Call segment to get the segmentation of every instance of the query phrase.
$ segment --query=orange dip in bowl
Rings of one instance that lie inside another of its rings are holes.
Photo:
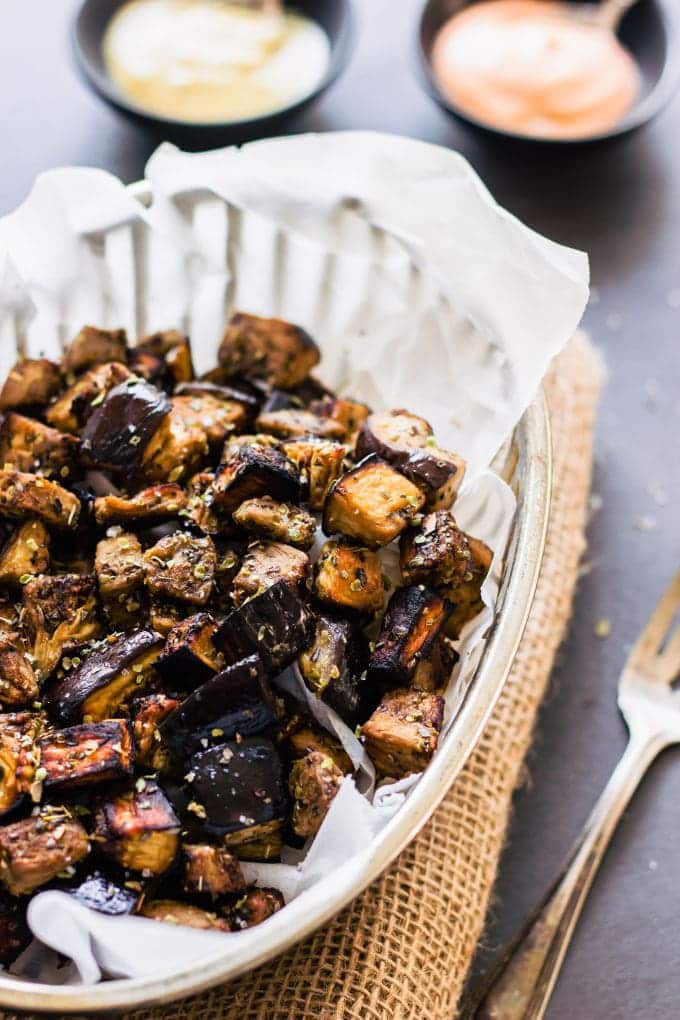
[[[432,70],[444,97],[464,113],[490,127],[526,136],[548,139],[582,139],[608,131],[618,125],[632,107],[640,89],[640,74],[634,59],[609,29],[577,20],[565,4],[543,0],[485,0],[465,7],[446,22],[435,38],[431,56]]]

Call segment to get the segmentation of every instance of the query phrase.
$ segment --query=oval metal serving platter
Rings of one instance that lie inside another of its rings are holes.
[[[285,910],[271,918],[255,940],[245,938],[226,953],[212,953],[200,963],[149,977],[116,979],[93,986],[60,986],[32,983],[0,975],[0,1006],[23,1011],[60,1014],[116,1011],[162,1003],[200,992],[236,977],[282,953],[336,915],[389,866],[426,823],[451,786],[473,750],[506,681],[530,612],[541,565],[549,514],[551,478],[551,448],[549,419],[544,396],[540,392],[521,420],[494,468],[510,483],[517,497],[517,512],[506,552],[496,615],[479,666],[460,709],[436,755],[402,807],[374,841],[370,854],[352,859],[335,872],[333,884],[319,883],[301,900],[293,900]],[[131,192],[144,204],[151,202],[147,184],[131,185]]]

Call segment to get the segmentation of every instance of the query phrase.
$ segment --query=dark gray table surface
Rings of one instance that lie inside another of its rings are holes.
[[[614,146],[548,153],[484,143],[449,121],[421,91],[415,72],[413,39],[419,0],[363,0],[358,48],[345,75],[314,109],[288,130],[377,129],[405,134],[458,149],[467,156],[500,202],[541,233],[590,253],[594,293],[585,323],[606,358],[610,377],[600,412],[594,491],[602,502],[589,527],[588,571],[580,583],[569,638],[560,655],[528,761],[528,782],[518,794],[490,921],[476,965],[479,970],[516,927],[558,867],[623,748],[626,736],[615,707],[616,678],[627,649],[680,558],[680,99],[649,128]],[[589,900],[547,1015],[552,1020],[675,1020],[680,1011],[680,757],[671,750],[655,764],[620,826]],[[129,181],[139,178],[156,142],[87,92],[69,58],[68,27],[75,0],[0,0],[0,214],[12,208],[27,194],[36,173],[53,166],[75,164],[105,167]],[[611,620],[611,634],[605,641],[595,636],[594,625],[599,618]]]

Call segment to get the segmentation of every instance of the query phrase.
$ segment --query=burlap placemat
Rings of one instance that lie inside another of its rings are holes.
[[[482,929],[508,821],[511,799],[530,740],[536,713],[569,618],[579,559],[583,550],[592,454],[592,430],[603,373],[600,358],[585,338],[578,335],[556,362],[545,384],[553,425],[554,467],[553,502],[545,558],[535,604],[511,674],[477,748],[463,772],[427,826],[390,869],[333,922],[272,963],[214,991],[176,1004],[128,1013],[125,1020],[452,1020],[469,964]]]

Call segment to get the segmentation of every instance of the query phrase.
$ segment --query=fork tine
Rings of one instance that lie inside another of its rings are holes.
[[[680,570],[670,583],[653,612],[646,626],[634,646],[629,657],[629,662],[645,659],[657,655],[675,614],[680,604]],[[677,633],[672,638],[673,649],[676,648]]]

